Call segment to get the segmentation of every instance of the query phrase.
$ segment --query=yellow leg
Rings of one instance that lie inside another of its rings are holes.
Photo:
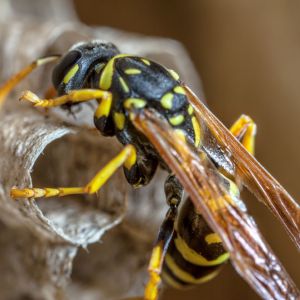
[[[170,242],[172,239],[174,231],[174,224],[177,214],[177,206],[171,205],[167,213],[159,232],[158,238],[152,251],[150,262],[148,268],[149,275],[149,279],[145,288],[144,293],[144,300],[157,300],[158,298],[159,287],[161,282],[161,274],[164,261]]]
[[[24,68],[4,83],[0,88],[0,108],[4,101],[5,101],[6,97],[13,88],[28,75],[35,69],[39,66],[49,63],[58,59],[61,56],[51,56],[47,57],[41,58],[33,62],[29,65]]]
[[[162,268],[165,255],[163,255],[163,246],[162,244],[158,244],[153,248],[149,265],[148,269],[149,275],[149,279],[144,291],[144,300],[155,300],[158,298],[158,294],[159,290],[158,289],[161,282],[161,276],[160,276]]]
[[[136,150],[133,145],[129,144],[130,145],[125,146],[123,150],[103,168],[96,174],[88,184],[83,187],[72,187],[50,188],[29,188],[21,189],[15,188],[11,189],[11,198],[34,198],[47,197],[60,196],[80,194],[92,194],[98,191],[109,178],[114,174],[117,169],[123,165],[129,170],[135,163],[137,158]]]
[[[254,122],[250,117],[246,115],[242,115],[231,127],[230,130],[233,135],[237,138],[248,151],[250,153],[254,156],[255,146],[256,125]]]
[[[71,90],[68,94],[58,97],[51,99],[40,99],[37,95],[30,91],[25,91],[19,100],[24,100],[32,102],[36,106],[47,108],[53,107],[60,106],[67,103],[76,103],[88,101],[95,99],[100,99],[102,100],[99,106],[103,106],[102,102],[106,103],[109,102],[111,103],[112,96],[110,92],[97,89],[82,89],[78,90]]]

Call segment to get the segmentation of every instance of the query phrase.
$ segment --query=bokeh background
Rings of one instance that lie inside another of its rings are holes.
[[[122,1],[75,0],[76,10],[81,20],[86,24],[108,26],[139,33],[173,38],[182,42],[188,50],[201,76],[207,102],[216,115],[229,127],[243,112],[250,115],[258,125],[256,156],[267,168],[287,189],[298,200],[300,191],[299,177],[300,167],[299,153],[300,149],[300,90],[300,2],[292,0],[254,0],[250,1],[230,0],[226,1],[214,0],[163,1],[159,0],[145,1],[136,0]],[[300,268],[299,255],[279,224],[262,205],[258,204],[256,200],[246,195],[249,209],[256,219],[269,242],[295,281],[299,286],[300,280]],[[198,288],[182,292],[167,289],[163,299],[259,299],[228,265],[217,279]]]

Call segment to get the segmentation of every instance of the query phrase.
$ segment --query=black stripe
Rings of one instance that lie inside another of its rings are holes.
[[[185,260],[184,258],[178,250],[175,244],[173,239],[170,244],[168,249],[168,253],[173,259],[177,266],[183,271],[189,274],[195,278],[195,279],[199,279],[208,275],[217,270],[220,266],[221,265],[211,266],[199,266],[191,263]],[[167,265],[165,262],[164,267]]]
[[[214,233],[205,220],[202,215],[196,212],[192,203],[188,198],[184,204],[180,212],[180,215],[178,219],[178,233],[183,240],[185,241],[189,248],[200,254],[204,257],[209,261],[215,260],[221,255],[227,252],[223,247],[222,243],[215,243],[209,244],[205,241],[205,237],[209,234]]]
[[[176,283],[184,288],[185,287],[187,287],[191,285],[190,283],[187,283],[176,277],[176,276],[167,265],[166,262],[163,267],[162,279],[164,279],[163,275],[164,273],[166,274],[173,279]]]

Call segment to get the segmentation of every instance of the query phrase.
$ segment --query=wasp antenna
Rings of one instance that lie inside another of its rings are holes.
[[[43,65],[57,60],[61,58],[62,55],[54,55],[52,56],[42,57],[33,62],[34,64],[35,62],[37,66]]]
[[[1,87],[0,85],[0,109],[3,104],[4,103],[7,96],[13,88],[35,69],[40,66],[54,61],[59,59],[61,55],[53,55],[51,56],[43,57],[36,60],[22,69],[17,73],[6,81]]]

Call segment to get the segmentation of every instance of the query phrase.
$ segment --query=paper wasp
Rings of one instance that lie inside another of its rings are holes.
[[[166,282],[177,287],[204,282],[217,274],[219,266],[229,258],[238,272],[256,291],[263,299],[298,299],[300,295],[295,285],[262,237],[253,219],[248,215],[244,204],[240,198],[239,192],[244,185],[273,212],[283,224],[297,247],[300,248],[300,208],[284,189],[253,157],[256,125],[249,117],[243,116],[228,130],[206,107],[180,79],[178,74],[151,60],[133,55],[121,54],[114,44],[97,41],[75,44],[62,58],[53,56],[39,59],[10,79],[0,90],[2,100],[17,83],[38,66],[55,60],[60,59],[53,72],[52,82],[58,96],[51,99],[41,99],[30,91],[26,91],[20,98],[31,102],[36,106],[47,108],[66,105],[70,106],[95,99],[99,102],[93,119],[96,127],[104,136],[115,136],[125,148],[92,178],[85,187],[36,188],[12,188],[11,193],[12,198],[32,198],[62,196],[73,194],[91,194],[97,192],[101,187],[119,167],[123,166],[126,179],[134,188],[146,185],[154,175],[158,166],[169,172],[165,184],[166,201],[169,207],[154,246],[149,265],[149,280],[145,288],[144,299],[153,300],[158,299],[158,288],[161,282],[161,274]],[[180,204],[184,190],[189,196],[182,208]]]

